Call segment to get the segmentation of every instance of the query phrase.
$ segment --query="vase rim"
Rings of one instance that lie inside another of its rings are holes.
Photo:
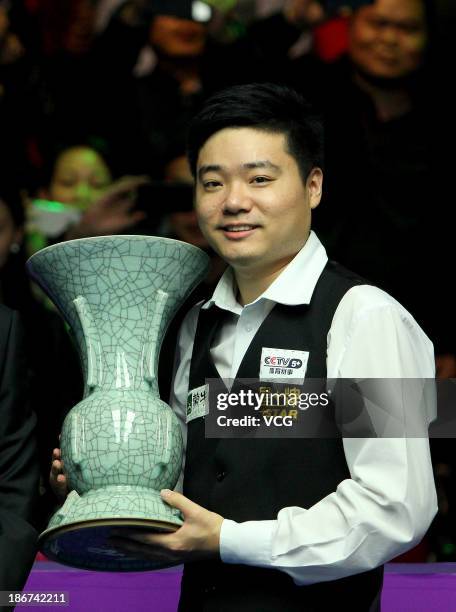
[[[105,239],[130,239],[132,238],[140,240],[155,241],[162,241],[170,243],[177,243],[183,245],[190,250],[200,253],[206,257],[208,261],[210,259],[207,253],[200,248],[196,246],[186,242],[172,238],[158,236],[134,234],[116,234],[112,235],[93,236],[69,240],[50,245],[41,249],[32,255],[27,260],[27,264],[31,263],[34,258],[42,253],[50,251],[67,244],[97,241],[102,241]]]

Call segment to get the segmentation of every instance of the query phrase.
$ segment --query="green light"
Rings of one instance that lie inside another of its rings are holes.
[[[42,210],[50,212],[59,212],[68,211],[74,208],[56,201],[40,199],[34,199],[33,202],[33,206]]]

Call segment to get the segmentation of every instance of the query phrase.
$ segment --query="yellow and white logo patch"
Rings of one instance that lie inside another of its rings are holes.
[[[261,355],[259,378],[262,381],[272,381],[276,380],[288,381],[292,381],[296,384],[303,384],[305,377],[309,355],[309,352],[303,351],[272,348],[263,347]]]

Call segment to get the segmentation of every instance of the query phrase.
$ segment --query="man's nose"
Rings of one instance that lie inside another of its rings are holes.
[[[394,24],[387,24],[381,29],[380,33],[380,37],[383,42],[390,45],[396,45],[398,42],[398,37],[399,35],[397,26]]]
[[[236,182],[230,185],[224,204],[223,210],[225,214],[236,214],[240,212],[250,210],[252,206],[252,201],[246,187],[241,183]]]

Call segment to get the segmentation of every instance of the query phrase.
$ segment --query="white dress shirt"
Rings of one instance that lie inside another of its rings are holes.
[[[422,538],[438,509],[428,442],[426,437],[397,438],[344,438],[343,446],[351,478],[341,482],[336,490],[308,509],[297,507],[283,508],[274,520],[238,522],[225,518],[221,528],[220,553],[223,562],[274,568],[288,573],[298,585],[332,580],[374,568],[415,545]],[[338,304],[327,338],[327,378],[410,378],[429,379],[435,376],[433,346],[411,315],[389,295],[374,286],[362,285],[351,288]],[[211,353],[219,375],[225,379],[234,379],[241,361],[260,325],[276,303],[294,305],[309,303],[317,281],[327,261],[325,249],[312,231],[304,247],[261,296],[243,307],[236,300],[236,291],[231,268],[226,270],[209,301],[192,308],[183,322],[179,336],[171,403],[182,424],[185,438],[185,410],[188,391],[190,363],[199,310],[216,306],[233,314],[214,338]],[[436,415],[432,396],[424,410],[430,420]],[[405,406],[399,397],[397,410],[414,411],[415,405]]]

